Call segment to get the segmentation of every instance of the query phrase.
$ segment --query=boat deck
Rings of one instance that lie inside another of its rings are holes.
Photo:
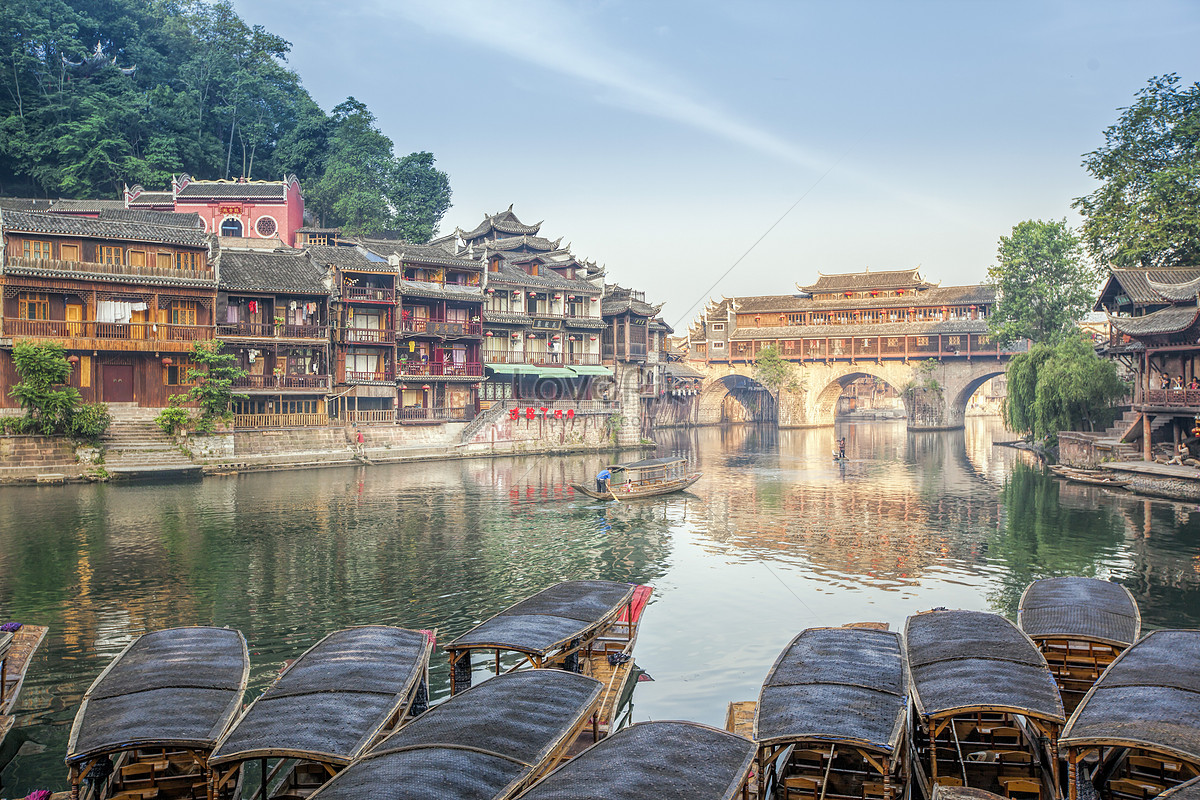
[[[0,741],[13,726],[14,720],[12,714],[19,700],[19,695],[32,658],[50,630],[46,626],[24,625],[14,633],[4,663],[3,686],[3,700],[0,704]]]
[[[633,653],[639,631],[642,614],[652,592],[650,586],[639,586],[635,591],[631,602],[632,624],[627,611],[597,638],[589,655],[582,659],[583,674],[600,681],[604,685],[599,704],[597,730],[601,739],[620,727],[619,716],[632,691],[630,679],[636,680]],[[611,664],[609,654],[620,654],[628,658],[623,663]]]

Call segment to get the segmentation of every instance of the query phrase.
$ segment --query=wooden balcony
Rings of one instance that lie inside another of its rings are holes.
[[[234,414],[233,424],[235,428],[278,428],[301,427],[321,427],[328,426],[332,420],[324,413],[298,413],[296,414]]]
[[[517,364],[542,365],[602,365],[601,357],[599,353],[585,354],[574,354],[540,353],[528,354],[521,352],[491,351],[485,350],[482,357],[484,362],[502,364],[506,363]]]
[[[1167,390],[1147,390],[1143,407],[1160,408],[1200,408],[1200,390],[1189,389]]]
[[[389,366],[384,369],[371,372],[362,372],[350,370],[343,371],[343,382],[385,382],[394,381],[395,377],[395,372],[393,368]]]
[[[204,325],[175,325],[163,323],[118,323],[89,321],[31,320],[4,318],[2,323],[4,337],[55,340],[70,350],[161,351],[180,352],[190,350],[193,342],[213,339],[213,327]]]
[[[217,326],[217,337],[224,339],[241,338],[259,341],[288,339],[297,340],[328,340],[329,328],[324,325],[297,325],[247,322],[243,323],[221,324]]]
[[[469,377],[483,377],[483,366],[481,362],[468,362],[446,363],[411,361],[401,361],[400,366],[400,377],[464,378]]]
[[[232,388],[244,390],[291,391],[324,391],[330,389],[330,375],[247,375],[232,382]]]
[[[215,273],[211,266],[195,270],[190,269],[164,268],[153,266],[134,266],[126,264],[120,265],[103,263],[10,257],[6,263],[10,267],[60,273],[69,273],[76,274],[81,278],[91,275],[121,276],[163,278],[199,282],[210,282],[215,280]]]
[[[344,300],[352,302],[362,302],[395,304],[395,292],[393,288],[383,287],[344,286],[342,290],[342,296]]]
[[[460,421],[469,421],[474,418],[474,408],[457,408],[437,407],[431,408],[413,407],[398,409],[397,414],[398,421],[402,423],[436,423]]]
[[[394,423],[396,420],[396,413],[394,409],[373,409],[369,410],[346,410],[346,422],[359,424],[374,423]]]
[[[480,337],[483,333],[481,322],[469,322],[449,321],[437,319],[411,319],[402,321],[400,325],[400,331],[404,333],[423,334],[449,338],[466,336],[471,337]]]
[[[338,340],[343,343],[377,345],[390,345],[396,343],[396,332],[389,329],[343,328],[338,328]]]

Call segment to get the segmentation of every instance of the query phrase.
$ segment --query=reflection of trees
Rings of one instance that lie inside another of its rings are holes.
[[[1020,597],[1025,587],[1035,579],[1065,575],[1094,576],[1101,567],[1118,557],[1124,538],[1121,521],[1107,509],[1091,504],[1060,502],[1061,484],[1042,470],[1014,460],[1009,477],[1000,493],[1000,504],[1003,514],[998,530],[988,546],[991,559],[1005,567],[988,599],[994,610],[1015,619]]]
[[[1145,499],[1122,498],[1118,510],[1125,522],[1130,536],[1129,550],[1132,563],[1128,578],[1122,580],[1137,599],[1142,611],[1144,628],[1174,627],[1185,628],[1200,628],[1200,556],[1197,552],[1197,544],[1200,540],[1200,509],[1192,505]]]

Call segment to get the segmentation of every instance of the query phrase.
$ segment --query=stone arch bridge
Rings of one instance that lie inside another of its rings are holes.
[[[892,386],[903,396],[910,430],[943,430],[963,427],[966,406],[974,392],[990,379],[1004,374],[1009,356],[991,356],[943,358],[932,371],[922,371],[920,360],[792,361],[791,378],[779,391],[771,390],[755,380],[753,363],[687,363],[705,375],[694,409],[694,425],[718,424],[724,420],[725,397],[735,392],[757,391],[771,393],[780,427],[817,427],[833,425],[838,399],[847,385],[859,378],[874,377]]]

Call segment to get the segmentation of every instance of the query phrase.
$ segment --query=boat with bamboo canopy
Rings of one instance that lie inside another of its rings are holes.
[[[10,623],[15,630],[0,631],[0,743],[15,723],[14,712],[18,702],[21,689],[33,656],[44,640],[49,628],[44,626]]]
[[[652,592],[651,587],[609,581],[593,580],[561,582],[518,602],[455,639],[445,647],[451,665],[451,695],[470,687],[473,680],[473,656],[486,656],[487,670],[495,675],[525,669],[562,669],[596,678],[605,684],[599,708],[598,728],[602,737],[621,725],[621,715],[632,692],[635,669],[632,655],[643,610]]]
[[[756,753],[756,745],[746,738],[696,723],[670,721],[637,723],[605,739],[564,764],[519,796],[519,800],[706,800],[731,800],[748,796],[751,771]]]
[[[434,632],[386,626],[359,626],[330,633],[292,662],[219,739],[208,761],[212,774],[208,797],[213,800],[240,781],[247,762],[258,762],[256,797],[277,800],[295,800],[308,796],[379,741],[428,708],[428,664],[434,644]]]
[[[189,800],[207,795],[209,753],[241,708],[250,668],[245,638],[236,630],[212,627],[184,627],[147,633],[134,640],[104,669],[84,695],[69,735],[66,762],[70,770],[71,800]],[[241,795],[239,786],[226,788],[219,800],[232,800]]]
[[[1116,658],[1084,698],[1065,728],[1059,745],[1067,752],[1069,800],[1095,796],[1080,786],[1089,781],[1102,800],[1144,800],[1200,776],[1200,630],[1161,630],[1151,632]]]
[[[1159,796],[1159,800],[1200,800],[1200,778],[1194,778],[1167,791]]]
[[[701,472],[689,470],[686,458],[666,457],[643,460],[626,464],[609,465],[606,469],[612,474],[605,482],[604,489],[574,483],[570,484],[573,489],[593,499],[622,501],[662,495],[684,490],[703,477]]]
[[[899,633],[865,628],[809,628],[794,638],[778,657],[763,684],[754,721],[754,739],[758,746],[757,796],[822,800],[893,800],[905,795],[907,772],[905,766],[909,684],[909,677]]]
[[[1065,718],[1058,689],[1046,661],[1029,637],[1000,615],[971,611],[931,611],[908,617],[905,634],[906,653],[912,681],[909,732],[911,773],[925,798],[940,784],[981,789],[1008,797],[1053,800],[1059,796],[1057,740]]]
[[[559,764],[579,736],[588,733],[603,687],[594,679],[558,670],[529,670],[502,675],[451,697],[392,734],[310,796],[310,800],[429,800],[433,798],[469,798],[473,800],[508,800]]]
[[[1082,577],[1056,577],[1035,581],[1026,588],[1019,603],[1018,627],[1032,639],[1046,659],[1059,686],[1066,714],[1073,712],[1094,683],[1118,655],[1139,639],[1141,624],[1140,610],[1128,588],[1114,582]]]

